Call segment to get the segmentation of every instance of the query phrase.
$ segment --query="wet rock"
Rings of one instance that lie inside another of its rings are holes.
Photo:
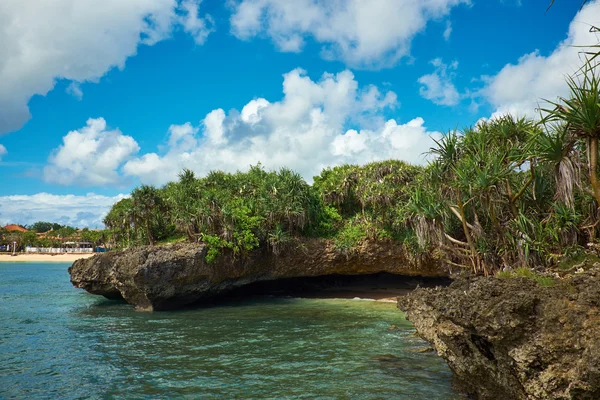
[[[362,275],[382,272],[410,276],[443,277],[448,273],[435,262],[425,262],[415,265],[408,260],[401,244],[393,241],[366,242],[349,255],[338,252],[331,241],[319,239],[307,239],[298,242],[284,253],[277,256],[267,251],[258,251],[246,257],[235,257],[231,254],[223,254],[210,264],[205,262],[206,248],[203,244],[183,243],[165,246],[148,246],[117,252],[109,252],[76,261],[69,269],[72,285],[111,299],[120,297],[140,310],[162,310],[178,308],[251,283],[290,278],[323,276],[336,274],[345,275]]]
[[[426,353],[433,352],[436,350],[432,347],[426,346],[428,347],[419,347],[412,350],[412,352],[417,353]]]
[[[452,369],[462,389],[476,398],[483,399],[600,399],[600,271],[595,269],[562,280],[552,287],[542,287],[531,279],[466,278],[458,279],[448,287],[436,290],[419,288],[409,295],[399,299],[399,308],[406,312],[407,319],[413,322],[420,336],[430,342]]]

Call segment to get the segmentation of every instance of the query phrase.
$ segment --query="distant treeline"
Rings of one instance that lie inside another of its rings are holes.
[[[0,245],[13,245],[15,242],[17,251],[22,250],[27,246],[36,247],[62,247],[65,241],[72,241],[87,242],[92,244],[92,246],[105,246],[108,232],[104,230],[91,230],[87,228],[80,229],[73,227],[56,223],[40,221],[24,227],[28,231],[7,230],[4,228],[0,227]]]
[[[71,227],[67,225],[62,225],[57,223],[41,221],[39,221],[25,227],[28,230],[33,231],[37,233],[44,233],[50,231],[57,231],[61,229],[69,229],[74,231],[78,228]]]

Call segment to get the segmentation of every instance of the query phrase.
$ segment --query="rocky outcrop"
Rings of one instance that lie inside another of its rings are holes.
[[[453,370],[461,387],[477,399],[600,399],[600,271],[592,270],[560,281],[551,287],[542,287],[532,279],[520,278],[488,278],[458,279],[447,288],[419,289],[399,300],[399,308],[405,311],[408,319],[413,322],[419,335],[431,343]]]
[[[391,241],[366,242],[350,253],[345,254],[336,249],[330,241],[319,239],[307,239],[296,243],[277,256],[265,250],[243,258],[235,258],[230,254],[224,254],[211,263],[205,262],[206,248],[201,244],[178,244],[167,246],[149,246],[97,255],[91,258],[78,260],[69,269],[73,286],[110,298],[122,298],[142,310],[161,310],[177,308],[250,283],[288,278],[325,276],[334,274],[349,275],[371,274],[385,272],[402,275],[435,277],[446,276],[447,272],[434,262],[420,262],[418,266],[406,259],[403,247],[399,243]]]

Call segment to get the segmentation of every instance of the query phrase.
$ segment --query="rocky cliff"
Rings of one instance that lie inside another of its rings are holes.
[[[430,342],[451,367],[464,390],[480,399],[600,399],[600,271],[592,270],[557,282],[553,287],[542,287],[534,280],[523,278],[490,278],[458,279],[447,288],[419,289],[399,300],[399,306],[414,324],[419,335]]]
[[[351,253],[345,254],[335,249],[330,241],[319,239],[308,239],[296,243],[277,256],[267,251],[260,251],[243,258],[235,258],[230,254],[224,254],[211,263],[205,262],[206,248],[200,244],[177,244],[169,246],[149,246],[97,255],[91,258],[78,260],[69,269],[73,286],[110,298],[122,298],[142,310],[161,310],[177,308],[250,283],[288,278],[324,276],[333,274],[348,275],[370,274],[385,272],[401,275],[435,277],[446,276],[447,272],[434,262],[421,262],[416,265],[408,260],[401,245],[392,241],[365,242]]]

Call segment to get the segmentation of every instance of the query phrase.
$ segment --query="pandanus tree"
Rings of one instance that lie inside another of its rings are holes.
[[[146,239],[150,245],[154,245],[155,239],[152,228],[153,221],[156,219],[156,215],[164,210],[164,205],[158,189],[153,186],[147,185],[142,185],[132,191],[133,208],[136,216],[135,221],[136,226],[140,226],[143,227],[145,233]]]
[[[168,184],[163,188],[170,212],[170,218],[177,228],[184,232],[190,241],[194,241],[198,232],[198,204],[200,196],[198,180],[192,170],[184,169],[178,176],[179,180]]]
[[[310,221],[311,197],[310,187],[299,174],[287,168],[282,168],[275,177],[275,183],[270,187],[274,214],[276,218],[277,224],[282,224],[286,227],[288,231],[295,233],[303,230]]]
[[[437,190],[440,197],[448,200],[448,208],[460,221],[465,241],[452,237],[445,232],[444,236],[456,246],[456,257],[466,256],[475,272],[478,268],[476,252],[472,230],[473,226],[468,222],[465,207],[470,201],[461,190],[458,178],[462,172],[458,166],[464,152],[462,144],[464,137],[454,130],[435,142],[436,146],[430,149],[429,154],[435,158],[431,165],[433,182],[437,182]],[[420,204],[423,211],[427,210],[420,200],[420,191],[414,191],[412,200],[413,204]],[[431,217],[423,213],[422,218]],[[464,266],[461,259],[458,265]],[[453,263],[449,258],[448,262]]]
[[[115,244],[121,244],[128,248],[132,243],[132,230],[134,226],[135,216],[133,205],[133,200],[130,198],[126,198],[121,200],[114,204],[104,219],[104,224],[110,231],[112,238],[112,242]]]
[[[454,248],[445,244],[447,240],[459,244],[463,244],[444,231],[444,223],[447,218],[447,212],[448,208],[444,197],[439,195],[438,189],[440,188],[430,176],[435,173],[435,165],[427,168],[423,171],[422,175],[417,178],[408,189],[408,198],[406,202],[399,204],[398,217],[398,224],[407,226],[414,233],[420,250],[425,250],[429,248],[441,247],[446,251],[455,252]],[[456,251],[463,251],[462,246]]]
[[[481,123],[461,132],[452,131],[436,142],[429,154],[435,159],[428,168],[427,190],[437,195],[424,194],[421,189],[413,190],[409,203],[414,227],[419,237],[425,234],[432,238],[431,227],[436,226],[443,231],[436,236],[442,240],[437,246],[445,250],[448,255],[447,260],[450,264],[470,267],[476,273],[489,274],[500,261],[500,251],[507,243],[507,237],[515,233],[508,230],[508,221],[519,216],[524,210],[535,179],[535,161],[527,144],[535,127],[529,120],[505,117]],[[437,217],[433,215],[432,210],[439,210],[441,205],[445,212],[436,211]],[[425,229],[427,221],[429,228]]]
[[[375,233],[373,227],[377,232],[382,225],[387,229],[397,225],[398,206],[408,201],[409,197],[408,188],[422,170],[422,168],[410,165],[402,161],[396,160],[387,160],[370,163],[362,166],[352,165],[343,165],[323,170],[321,174],[315,177],[314,189],[320,194],[321,199],[326,206],[335,208],[339,213],[347,218],[371,227],[367,230],[369,234]]]
[[[593,65],[587,62],[580,73],[573,77],[568,77],[567,82],[570,92],[569,96],[560,98],[557,102],[549,101],[550,107],[541,109],[545,114],[543,122],[548,123],[558,123],[564,126],[566,138],[579,142],[583,142],[587,159],[587,167],[590,187],[589,192],[595,198],[596,208],[600,207],[600,180],[598,174],[598,164],[600,133],[600,79],[597,65]],[[600,221],[597,209],[595,225]]]
[[[575,207],[575,190],[578,186],[580,181],[580,168],[579,157],[576,140],[570,135],[566,125],[562,124],[553,124],[549,125],[544,125],[532,139],[532,153],[541,164],[548,165],[553,172],[555,184],[555,191],[554,200],[563,204],[572,209]]]
[[[327,168],[322,171],[320,175],[314,177],[314,186],[325,204],[335,206],[341,214],[352,215],[356,210],[358,203],[354,189],[358,181],[358,175],[360,168],[358,165],[348,164],[331,168]]]
[[[389,225],[393,223],[394,213],[396,204],[406,202],[408,199],[407,187],[415,178],[421,169],[398,160],[385,160],[387,161],[374,162],[366,165],[358,169],[357,180],[354,188],[355,196],[361,207],[362,214],[365,215],[365,211],[381,220],[382,224]]]
[[[436,177],[439,195],[446,199],[446,203],[450,213],[458,219],[462,228],[462,238],[453,237],[448,232],[444,232],[444,237],[451,242],[451,246],[455,249],[447,261],[453,263],[450,258],[458,258],[458,266],[470,265],[474,272],[483,272],[487,273],[487,269],[477,249],[477,242],[482,232],[478,210],[475,203],[479,196],[489,195],[489,192],[496,183],[499,168],[499,163],[490,163],[490,156],[494,153],[489,151],[481,152],[481,148],[489,150],[489,138],[483,130],[469,129],[461,134],[455,131],[450,132],[440,140],[436,141],[436,146],[430,150],[430,154],[437,157],[431,166]]]

